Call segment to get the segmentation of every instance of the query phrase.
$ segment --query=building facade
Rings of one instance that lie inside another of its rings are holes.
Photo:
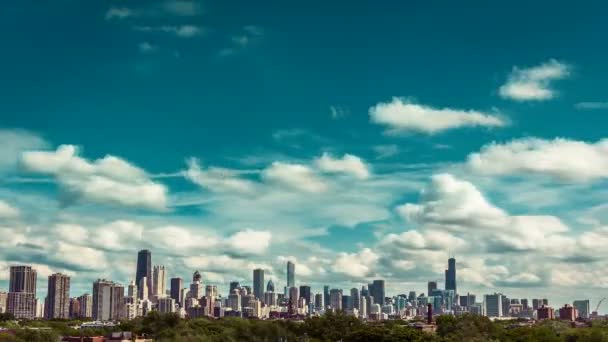
[[[10,269],[9,292],[7,296],[7,312],[12,314],[15,318],[22,319],[34,319],[36,316],[36,293],[37,271],[30,266],[11,266]]]
[[[66,319],[70,318],[70,299],[69,295],[70,289],[70,277],[60,273],[56,273],[48,276],[48,287],[45,305],[45,319]]]

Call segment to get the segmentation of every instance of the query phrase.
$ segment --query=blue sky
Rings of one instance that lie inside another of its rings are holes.
[[[449,250],[457,256],[459,288],[480,294],[497,290],[514,297],[546,297],[562,303],[583,297],[596,301],[608,285],[604,247],[608,239],[608,141],[608,103],[604,13],[607,7],[600,2],[469,2],[349,3],[261,1],[61,1],[44,4],[26,0],[0,6],[0,137],[0,228],[4,237],[0,245],[0,288],[7,288],[8,265],[19,262],[35,263],[40,271],[40,293],[46,292],[44,276],[59,270],[73,275],[73,296],[89,290],[92,280],[102,276],[127,284],[134,276],[136,250],[151,247],[154,263],[166,265],[170,276],[188,277],[199,268],[207,282],[223,285],[234,279],[249,283],[253,267],[264,267],[280,288],[284,285],[284,261],[296,260],[299,283],[350,287],[378,277],[387,279],[388,292],[424,291],[428,280],[441,279]]]

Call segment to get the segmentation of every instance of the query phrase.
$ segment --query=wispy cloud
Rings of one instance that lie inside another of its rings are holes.
[[[158,46],[156,45],[154,45],[148,42],[141,42],[143,43],[138,44],[139,51],[142,53],[147,54],[155,52],[158,50]]]
[[[134,30],[142,32],[159,32],[170,33],[182,38],[189,38],[197,36],[204,34],[204,30],[201,26],[190,25],[172,26],[166,25],[164,26],[135,26]]]
[[[105,18],[106,20],[119,19],[124,19],[130,17],[134,15],[134,13],[131,9],[124,7],[110,7],[107,12],[106,11]]]
[[[396,134],[410,131],[431,134],[437,133],[448,130],[465,127],[502,127],[507,125],[506,121],[498,115],[472,110],[466,110],[447,108],[436,108],[429,106],[416,103],[408,99],[394,97],[391,102],[382,102],[369,109],[369,114],[372,122],[378,124],[388,126],[388,134]]]
[[[580,102],[576,104],[575,103],[575,108],[581,110],[587,110],[604,109],[608,109],[608,101],[606,102]]]
[[[330,106],[330,114],[331,118],[335,120],[343,118],[349,115],[349,110],[346,108],[339,106],[332,106],[334,105]]]
[[[241,33],[234,35],[230,37],[230,45],[218,51],[218,56],[222,57],[231,56],[244,49],[259,39],[264,33],[264,31],[260,26],[248,25],[241,28]]]
[[[524,68],[514,67],[505,84],[499,88],[499,93],[501,97],[518,101],[540,101],[552,99],[556,96],[556,91],[551,88],[551,84],[553,81],[565,78],[569,76],[571,67],[564,63],[552,59],[536,67]]]

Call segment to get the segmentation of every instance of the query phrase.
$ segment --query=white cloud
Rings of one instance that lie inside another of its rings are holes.
[[[232,170],[217,168],[209,168],[205,170],[202,169],[199,162],[196,158],[191,158],[187,161],[188,165],[188,169],[184,171],[184,175],[187,179],[196,184],[211,191],[222,192],[227,191],[245,193],[249,193],[253,191],[255,187],[255,183],[254,182],[239,178],[237,174]]]
[[[494,143],[483,147],[480,152],[469,155],[467,162],[472,169],[480,173],[490,175],[525,174],[543,174],[567,181],[590,181],[608,177],[608,139],[604,139],[594,143],[564,139],[547,140],[534,138],[514,140],[505,144],[498,144]]]
[[[133,16],[134,14],[132,10],[128,8],[124,7],[116,7],[112,6],[114,7],[109,8],[105,15],[105,19],[107,20],[118,19],[124,19]]]
[[[269,167],[262,171],[262,176],[265,180],[278,183],[295,189],[307,192],[316,193],[322,192],[326,190],[327,186],[314,172],[310,167],[300,164],[295,164],[280,162],[273,162]]]
[[[11,219],[12,218],[16,218],[20,215],[20,211],[16,208],[1,200],[0,201],[0,219],[7,218]]]
[[[232,251],[236,251],[237,253],[252,254],[260,255],[267,251],[267,250],[270,245],[272,234],[267,231],[258,231],[247,229],[248,230],[241,231],[234,234],[227,239],[228,244]]]
[[[167,0],[163,5],[163,9],[168,13],[180,16],[193,16],[197,15],[201,12],[201,8],[200,4],[196,1],[180,0]]]
[[[204,30],[199,26],[192,25],[170,26],[166,25],[164,26],[136,26],[133,28],[137,31],[146,32],[162,32],[174,34],[179,37],[184,38],[189,38],[204,34]]]
[[[132,248],[133,244],[141,240],[144,232],[144,227],[140,224],[130,221],[118,220],[120,221],[114,221],[96,228],[93,233],[92,240],[101,248],[113,250],[123,250]]]
[[[394,144],[389,144],[391,145],[377,145],[372,147],[373,151],[377,154],[377,159],[384,159],[389,158],[398,154],[399,154],[400,151],[398,146]]]
[[[484,127],[502,127],[507,125],[507,122],[499,116],[478,111],[472,110],[464,110],[448,108],[436,108],[415,103],[407,99],[394,97],[391,102],[382,102],[369,109],[369,114],[372,122],[374,123],[388,126],[388,134],[394,134],[411,131],[429,134],[433,134],[452,129],[477,126]]]
[[[576,104],[575,103],[575,108],[581,110],[585,110],[604,109],[608,109],[608,102],[580,102]]]
[[[154,45],[148,42],[143,42],[139,44],[138,43],[138,47],[140,52],[145,54],[152,53],[158,50],[158,46],[156,45]]]
[[[346,154],[341,158],[334,158],[327,153],[323,153],[323,155],[314,161],[316,167],[325,172],[332,173],[345,173],[350,174],[360,179],[367,179],[370,175],[369,166],[360,158],[350,154]]]
[[[559,253],[559,249],[569,245],[574,241],[569,238],[560,234],[568,232],[568,227],[561,222],[557,217],[545,215],[510,215],[503,210],[492,205],[474,185],[466,181],[457,179],[448,173],[433,176],[431,185],[423,190],[419,204],[407,204],[397,207],[397,211],[410,222],[417,223],[429,229],[437,231],[441,230],[453,232],[460,234],[468,233],[475,238],[483,239],[487,237],[492,237],[482,242],[488,250],[499,252],[505,250],[542,250],[549,253]],[[452,241],[451,246],[457,245]]]
[[[343,107],[339,106],[332,106],[334,105],[330,106],[330,112],[331,118],[335,120],[340,119],[349,115],[349,110]]]
[[[554,98],[556,93],[551,87],[551,82],[555,80],[566,78],[570,73],[570,66],[552,59],[538,66],[527,68],[522,68],[514,67],[505,84],[500,87],[499,92],[500,96],[518,101],[539,101],[548,100]]]
[[[32,151],[24,152],[21,157],[21,164],[26,171],[54,176],[65,192],[73,199],[81,198],[88,201],[159,210],[166,210],[167,200],[167,188],[163,185],[152,181],[145,171],[120,158],[109,155],[91,162],[78,156],[78,148],[72,145],[61,145],[54,151]]]
[[[15,166],[22,151],[47,148],[49,145],[43,138],[31,132],[23,130],[7,129],[0,129],[0,171],[9,170],[15,167]]]
[[[362,278],[372,276],[374,268],[380,257],[375,252],[368,248],[365,248],[357,253],[340,253],[335,262],[333,269],[336,272],[348,275],[353,277]]]

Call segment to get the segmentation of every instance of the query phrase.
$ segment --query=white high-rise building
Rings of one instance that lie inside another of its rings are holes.
[[[229,293],[228,299],[227,306],[231,308],[233,312],[234,311],[240,312],[241,310],[241,298],[240,291],[236,288],[230,295]]]
[[[367,306],[367,302],[366,298],[362,296],[361,298],[360,296],[360,316],[361,318],[366,319],[368,315]]]
[[[152,297],[156,299],[166,297],[166,273],[164,265],[157,265],[153,267],[153,280],[152,282],[153,286],[152,293]]]
[[[138,284],[138,288],[140,291],[142,298],[146,299],[149,298],[149,293],[147,277],[142,277],[140,281],[140,284]]]
[[[137,294],[137,285],[136,285],[134,280],[133,280],[129,283],[127,291],[127,297],[130,298],[135,298]]]

